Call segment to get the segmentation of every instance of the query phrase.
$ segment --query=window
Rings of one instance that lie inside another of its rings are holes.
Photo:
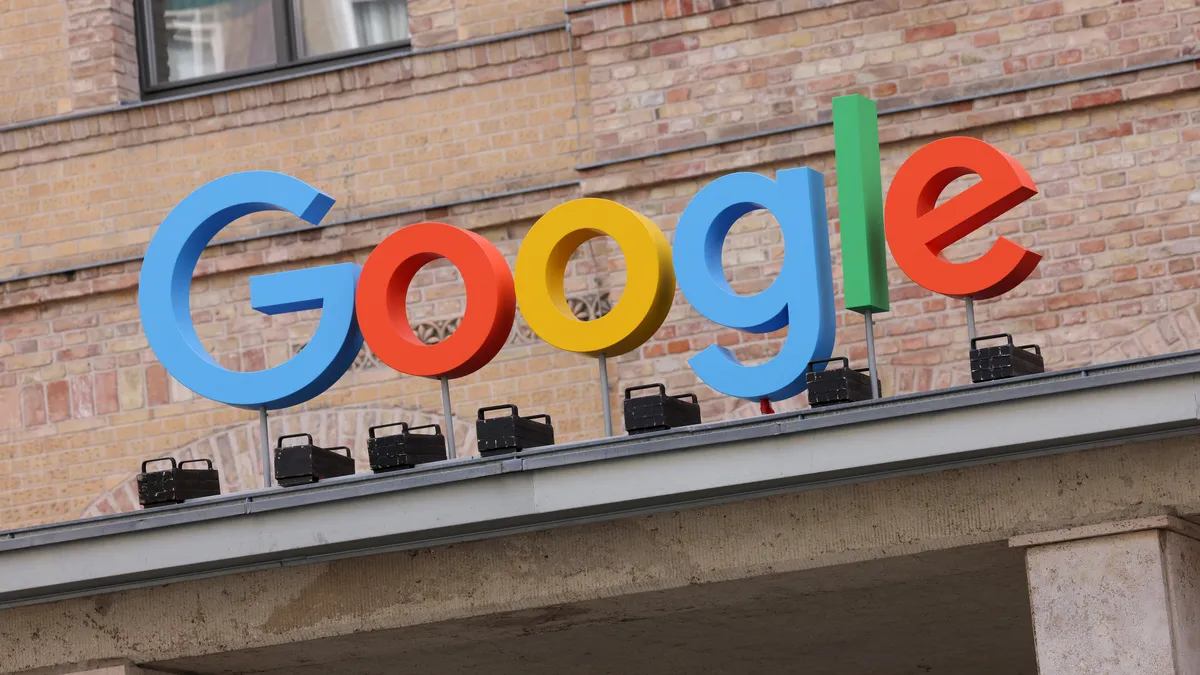
[[[251,76],[268,71],[338,58],[379,49],[407,46],[409,38],[406,0],[144,0],[139,8],[143,89],[152,91]]]

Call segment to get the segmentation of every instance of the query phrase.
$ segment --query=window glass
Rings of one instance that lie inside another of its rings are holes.
[[[404,44],[410,38],[406,0],[141,0],[143,10],[139,14],[148,25],[140,25],[142,55],[150,87],[180,83],[227,74],[234,76],[251,71],[262,71],[303,61],[371,47]]]
[[[276,38],[276,0],[155,0],[150,3],[153,15],[151,19],[158,28],[155,41],[158,68],[157,79],[161,82],[175,82],[195,78],[275,65],[279,62]]]
[[[407,8],[404,0],[296,0],[296,7],[298,35],[297,45],[301,56],[314,56],[369,47],[407,40],[409,36]]]

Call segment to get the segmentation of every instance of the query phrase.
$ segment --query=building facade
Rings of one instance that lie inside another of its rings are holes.
[[[551,207],[582,195],[613,199],[648,216],[669,236],[685,203],[706,182],[729,171],[773,172],[803,165],[825,173],[836,284],[838,279],[837,186],[830,121],[832,97],[856,92],[878,101],[885,190],[898,166],[920,145],[948,134],[980,137],[1018,158],[1041,193],[949,251],[969,259],[1002,235],[1045,256],[1033,277],[1013,292],[975,306],[981,334],[1008,332],[1040,345],[1051,370],[1200,348],[1197,187],[1197,5],[1191,0],[947,0],[646,0],[602,2],[427,0],[329,3],[11,0],[0,16],[0,263],[0,367],[0,530],[136,509],[133,479],[143,459],[213,457],[229,493],[261,485],[256,416],[196,397],[166,374],[146,344],[136,303],[140,257],[163,216],[195,187],[230,172],[261,169],[291,173],[338,199],[319,229],[279,215],[250,217],[223,232],[197,271],[192,298],[195,325],[211,354],[229,369],[254,370],[281,363],[303,346],[315,327],[317,311],[269,317],[248,306],[248,276],[364,258],[386,235],[407,224],[434,219],[480,232],[513,260],[524,232]],[[596,362],[548,347],[519,320],[506,347],[488,367],[452,384],[460,453],[472,452],[474,410],[498,402],[552,415],[559,440],[586,440],[603,434]],[[891,312],[876,316],[880,376],[887,396],[969,383],[964,305],[927,292],[891,268]],[[333,389],[303,406],[272,415],[272,433],[307,431],[325,444],[363,449],[368,425],[401,419],[437,421],[442,403],[436,382],[396,374],[366,350]],[[654,382],[699,395],[706,422],[759,415],[758,403],[720,396],[695,379],[686,358],[712,343],[727,346],[746,363],[769,359],[785,336],[748,334],[710,324],[679,295],[667,322],[643,348],[609,362],[615,411],[625,387]],[[740,293],[762,290],[780,268],[784,242],[769,216],[739,220],[724,247],[727,277]],[[597,318],[619,301],[625,270],[619,247],[598,238],[576,252],[565,287],[578,316]],[[418,275],[408,308],[415,331],[430,342],[450,334],[465,307],[461,281],[452,266],[432,263]],[[865,366],[864,332],[859,315],[839,310],[836,353]],[[804,406],[802,396],[776,405],[781,412]]]

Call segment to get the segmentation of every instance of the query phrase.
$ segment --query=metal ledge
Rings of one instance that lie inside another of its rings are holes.
[[[382,477],[365,474],[300,488],[263,490],[197,501],[174,507],[0,533],[0,607],[254,569],[493,537],[518,532],[796,491],[1196,431],[1200,426],[1200,352],[1189,353],[893,398],[826,409],[714,424],[634,438],[622,437],[566,445],[499,458],[455,460]]]

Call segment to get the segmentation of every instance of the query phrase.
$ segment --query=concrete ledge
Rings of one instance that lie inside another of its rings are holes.
[[[1200,355],[1191,354],[1075,371],[743,422],[717,424],[644,437],[607,439],[500,458],[453,461],[395,476],[360,476],[304,488],[258,491],[164,509],[0,534],[0,606],[37,602],[176,580],[468,541],[587,522],[605,520],[1061,452],[1184,433],[1200,428],[1198,415]]]
[[[673,593],[682,609],[704,606],[707,586],[758,577],[773,596],[783,592],[780,576],[828,568],[819,575],[845,589],[848,565],[882,561],[859,580],[896,581],[890,570],[941,567],[944,554],[980,545],[985,560],[1001,560],[1016,578],[999,597],[1024,602],[1023,551],[1006,547],[1016,535],[1164,514],[1200,515],[1200,433],[1172,438],[891,477],[884,480],[843,481],[837,485],[721,504],[514,534],[501,532],[451,546],[416,548],[300,564],[278,564],[258,570],[191,580],[174,577],[140,587],[0,609],[0,673],[15,673],[92,659],[125,658],[163,671],[225,674],[260,671],[225,660],[228,652],[245,651],[248,665],[260,666],[269,648],[296,673],[332,671],[352,675],[372,675],[404,663],[423,673],[413,662],[398,657],[375,668],[352,669],[350,662],[367,643],[407,650],[418,625],[450,637],[431,648],[433,672],[456,672],[442,656],[465,643],[490,645],[493,651],[471,663],[510,673],[495,663],[496,652],[513,653],[501,636],[558,629],[558,617],[576,617],[590,631],[592,614],[576,612],[580,603],[602,602],[627,608],[650,593]],[[794,587],[798,593],[824,595],[835,589],[806,574]],[[325,668],[299,668],[314,650],[323,653],[345,636]],[[868,633],[830,631],[828,623],[817,622],[823,646],[842,645],[841,637]],[[773,619],[813,638],[785,616]],[[742,597],[761,613],[760,594]],[[947,672],[985,672],[986,668],[964,666]],[[974,607],[960,595],[954,607]],[[401,519],[404,513],[384,513],[381,518]],[[701,667],[668,672],[707,672]],[[1016,666],[1003,672],[1034,672]],[[628,640],[613,650],[628,650]]]
[[[1148,530],[1168,530],[1200,542],[1200,525],[1171,515],[1158,515],[1149,517],[1132,519],[1016,536],[1009,540],[1009,547],[1021,548],[1046,545]]]

